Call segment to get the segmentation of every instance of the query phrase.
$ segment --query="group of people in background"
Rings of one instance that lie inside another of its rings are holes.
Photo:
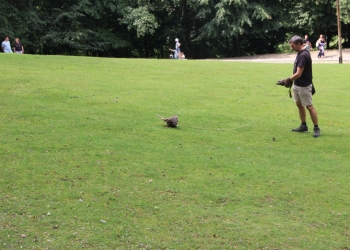
[[[168,49],[172,52],[169,57],[171,59],[185,59],[185,57],[184,53],[181,52],[180,47],[181,45],[178,38],[176,38],[175,41],[175,49]],[[316,43],[316,47],[319,52],[318,54],[318,58],[323,58],[325,55],[325,50],[327,43],[325,38],[323,34],[321,34],[318,39]],[[308,37],[308,35],[305,35],[304,40],[304,49],[308,50],[306,51],[311,51],[313,50],[311,41],[310,40]]]
[[[15,42],[12,48],[8,37],[7,35],[2,43],[2,49],[4,53],[11,53],[24,54],[24,47],[21,43],[19,39],[20,38],[15,38]],[[174,53],[171,53],[169,58],[172,59],[185,59],[185,55],[181,52],[180,48],[181,44],[178,38],[176,38],[175,41],[175,49],[168,49]],[[325,37],[321,34],[316,43],[316,47],[319,52],[318,54],[318,58],[323,58],[325,55],[325,50],[327,43]],[[304,40],[304,48],[309,51],[312,50],[312,44],[308,37],[308,35],[305,35]]]
[[[318,54],[318,58],[323,58],[325,55],[325,50],[327,43],[325,38],[324,35],[321,34],[318,39],[316,43],[316,47],[319,52]],[[309,51],[312,50],[312,44],[309,39],[307,34],[306,36],[305,34],[304,41],[304,48]]]
[[[10,41],[8,36],[7,35],[2,43],[2,49],[4,53],[11,53],[24,54],[24,47],[21,43],[19,39],[20,38],[15,38],[15,42],[12,48],[11,47]]]
[[[185,54],[181,52],[180,47],[181,45],[178,38],[176,38],[175,41],[175,49],[168,49],[174,53],[171,53],[169,57],[171,59],[185,59]]]

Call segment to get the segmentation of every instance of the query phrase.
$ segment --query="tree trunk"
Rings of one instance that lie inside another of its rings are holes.
[[[345,32],[344,39],[345,39],[344,42],[344,47],[349,47],[349,26],[347,23],[345,26],[345,30],[344,34]]]
[[[326,37],[325,36],[326,40],[327,44],[326,43],[326,48],[329,49],[330,49],[330,43],[333,37],[331,33],[329,32],[328,27],[325,35]]]
[[[226,47],[226,57],[228,57],[229,59],[230,55],[230,46],[229,39],[226,35],[225,39]]]
[[[193,58],[193,55],[192,46],[190,33],[191,33],[192,22],[191,13],[190,14],[187,8],[187,0],[182,0],[181,4],[182,10],[182,16],[181,25],[184,31],[184,37],[186,52],[187,55],[185,56],[188,58]],[[182,51],[181,49],[182,53],[184,53],[183,49]]]
[[[233,56],[235,57],[239,57],[240,55],[240,44],[239,35],[237,35],[233,37]]]

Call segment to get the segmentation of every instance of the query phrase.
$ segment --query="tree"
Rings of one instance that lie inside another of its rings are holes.
[[[344,45],[349,46],[350,46],[350,38],[349,40],[350,35],[349,31],[350,17],[350,0],[340,0],[340,14],[341,12],[340,18],[345,27],[344,27],[345,29],[342,28],[345,34],[344,38],[346,39]]]
[[[241,55],[241,49],[253,50],[258,47],[254,42],[249,41],[252,36],[255,36],[260,43],[264,43],[269,40],[267,35],[269,32],[278,30],[281,26],[281,22],[278,18],[281,11],[276,7],[279,2],[256,1],[236,0],[220,0],[206,5],[208,9],[202,13],[205,15],[211,15],[215,13],[214,17],[204,24],[198,37],[201,40],[208,38],[215,39],[220,39],[226,48],[227,56],[237,56]]]
[[[181,50],[186,52],[188,58],[227,57],[275,52],[277,45],[287,40],[291,34],[308,34],[315,39],[321,33],[326,35],[329,42],[337,33],[334,1],[328,0],[306,0],[302,1],[290,0],[139,0],[29,0],[25,1],[15,0],[0,0],[0,18],[2,25],[0,29],[1,36],[19,37],[25,46],[25,52],[43,54],[60,54],[98,56],[163,58],[168,56],[168,48],[173,48],[175,37],[179,38],[181,42]],[[347,42],[349,35],[349,16],[350,0],[341,0],[342,20],[346,32]]]

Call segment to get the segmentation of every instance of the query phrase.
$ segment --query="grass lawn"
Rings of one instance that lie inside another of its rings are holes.
[[[298,127],[300,122],[294,102],[288,97],[286,88],[275,86],[277,80],[291,75],[292,64],[237,63],[233,62],[124,59],[1,54],[0,125],[0,249],[255,249],[350,249],[349,148],[350,99],[349,94],[350,64],[313,64],[316,90],[314,105],[318,112],[322,137],[313,139],[312,133],[292,133],[291,128]],[[164,128],[165,124],[156,114],[168,117],[177,114],[179,118],[179,128]],[[308,115],[309,130],[313,129]]]

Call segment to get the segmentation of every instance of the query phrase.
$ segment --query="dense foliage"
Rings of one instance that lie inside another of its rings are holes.
[[[278,45],[285,43],[292,34],[308,34],[314,44],[319,34],[325,34],[329,42],[337,35],[336,14],[335,0],[307,0],[301,1],[289,0],[285,1],[279,0],[196,0],[31,0],[24,1],[16,0],[0,0],[0,17],[1,21],[0,32],[1,36],[9,36],[12,43],[15,37],[19,37],[24,45],[26,53],[81,55],[95,56],[161,58],[169,56],[169,48],[174,48],[174,40],[177,36],[180,40],[181,48],[189,58],[227,57],[255,54],[278,52]],[[342,27],[344,42],[344,46],[349,46],[350,0],[340,0]]]

